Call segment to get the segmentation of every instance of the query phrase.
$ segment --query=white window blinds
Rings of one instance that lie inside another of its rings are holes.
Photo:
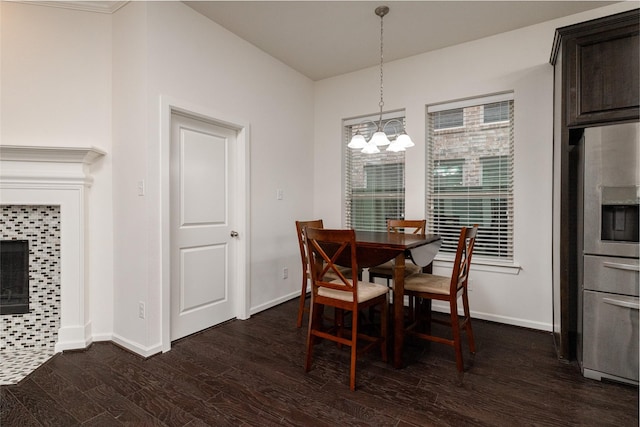
[[[513,169],[514,143],[513,94],[509,93],[431,106],[427,110],[428,134],[427,201],[427,216],[429,232],[441,235],[444,241],[440,252],[455,252],[461,226],[480,225],[474,251],[475,257],[485,257],[507,261],[513,260]]]
[[[370,117],[344,121],[345,198],[344,203],[345,226],[356,230],[377,231],[386,231],[386,220],[390,218],[403,218],[405,205],[405,177],[404,168],[405,152],[385,152],[386,147],[381,147],[381,152],[374,154],[365,154],[358,150],[350,149],[346,146],[354,134],[358,131],[368,139],[376,131],[379,117]],[[383,126],[389,121],[396,119],[387,125],[385,131],[390,139],[396,136],[401,131],[401,125],[397,120],[404,124],[404,118],[396,113],[383,115]]]

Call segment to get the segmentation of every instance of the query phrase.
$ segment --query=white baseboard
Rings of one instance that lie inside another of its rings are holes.
[[[250,309],[250,314],[252,315],[276,306],[280,304],[288,301],[292,299],[300,297],[300,291],[296,291],[289,294],[280,297]]]
[[[65,341],[63,342],[59,341],[55,344],[54,348],[54,352],[57,353],[67,350],[80,350],[85,349],[93,342],[89,341],[81,340],[79,341]]]
[[[57,336],[57,341],[54,347],[54,351],[57,353],[67,350],[73,350],[86,349],[92,342],[92,338],[90,332],[91,329],[90,324],[83,326],[68,326],[59,328]]]
[[[531,329],[552,332],[554,327],[551,323],[539,322],[526,319],[504,316],[491,313],[478,312],[471,310],[471,315],[472,319],[479,319],[510,325],[528,328]],[[444,304],[439,304],[435,302],[433,304],[433,310],[444,313],[450,313],[449,306]],[[458,313],[462,314],[462,310]]]
[[[113,341],[113,334],[109,333],[105,333],[101,334],[94,334],[93,337],[93,342],[98,342]]]
[[[149,357],[162,351],[161,344],[149,347],[146,347],[117,335],[106,333],[93,335],[86,338],[78,339],[79,336],[84,336],[84,331],[89,329],[78,327],[68,327],[59,329],[58,341],[55,345],[54,350],[56,353],[68,350],[80,350],[88,348],[94,342],[101,342],[110,341],[126,349],[143,357]]]
[[[111,341],[124,348],[143,357],[149,357],[162,351],[162,345],[163,344],[159,343],[153,346],[147,347],[143,346],[139,344],[126,339],[116,334],[113,334]]]
[[[67,350],[86,349],[92,342],[111,341],[134,353],[144,357],[149,357],[155,354],[162,352],[162,343],[148,347],[124,338],[116,334],[98,334],[91,336],[85,338],[85,331],[90,330],[90,326],[84,327],[70,327],[60,328],[58,336],[58,341],[55,346],[55,353]],[[484,320],[543,331],[551,332],[553,328],[551,323],[538,322],[525,319],[511,317],[482,312],[472,311],[471,314],[472,318]],[[299,290],[272,300],[250,309],[250,314],[252,315],[299,297]],[[449,309],[448,305],[440,304],[434,301],[433,307],[434,311],[445,313],[449,313]]]
[[[526,319],[504,316],[491,313],[486,313],[471,310],[471,314],[472,318],[490,321],[494,322],[537,330],[552,332],[554,327],[551,323],[539,322]],[[251,307],[250,314],[252,315],[273,307],[290,300],[299,297],[299,291],[296,291],[255,307]],[[439,304],[436,302],[433,303],[433,310],[444,313],[449,313],[449,306],[444,304]]]

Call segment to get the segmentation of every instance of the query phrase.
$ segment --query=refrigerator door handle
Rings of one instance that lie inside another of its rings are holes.
[[[640,304],[632,302],[625,301],[609,298],[603,298],[602,302],[612,305],[635,310],[639,310],[640,308]]]
[[[608,262],[604,262],[603,264],[605,267],[622,270],[636,271],[640,271],[640,265],[633,265],[620,263]]]

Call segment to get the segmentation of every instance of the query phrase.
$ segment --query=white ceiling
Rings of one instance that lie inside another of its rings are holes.
[[[408,1],[381,0],[376,2],[366,1],[184,1],[187,5],[274,57],[312,79],[319,80],[380,64],[380,18],[373,13],[377,6],[388,5],[391,11],[384,19],[384,58],[386,62],[477,39],[615,3],[615,1]]]

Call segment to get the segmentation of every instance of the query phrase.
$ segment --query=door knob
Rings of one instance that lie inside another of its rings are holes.
[[[231,237],[238,237],[239,235],[239,233],[235,231],[231,231],[230,234]]]

